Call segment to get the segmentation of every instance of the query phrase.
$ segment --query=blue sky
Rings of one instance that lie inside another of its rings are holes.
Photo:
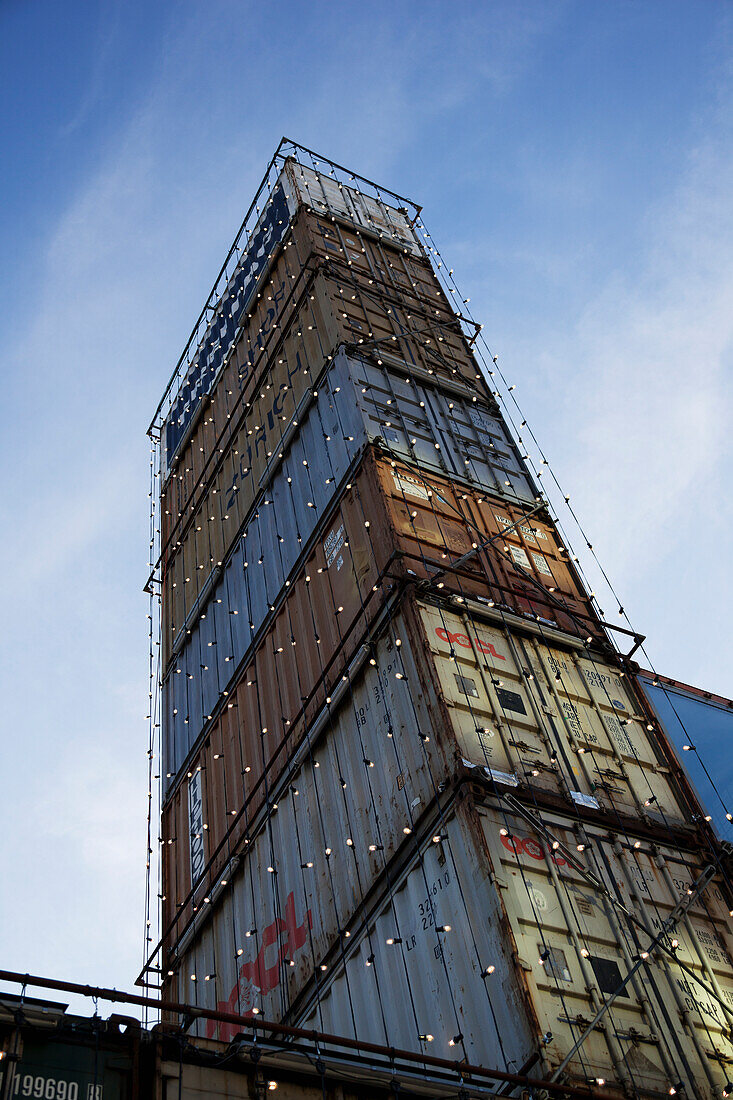
[[[733,322],[733,12],[727,4],[659,2],[451,3],[141,3],[7,0],[0,5],[0,135],[2,142],[0,317],[4,401],[2,527],[5,626],[0,665],[3,723],[2,966],[129,988],[141,962],[145,847],[147,667],[146,598],[149,450],[144,430],[267,162],[283,133],[417,200],[543,445],[660,671],[730,696],[731,379]]]

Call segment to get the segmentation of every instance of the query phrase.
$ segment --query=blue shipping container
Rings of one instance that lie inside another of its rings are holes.
[[[717,696],[707,697],[702,691],[663,677],[655,677],[649,673],[640,673],[638,682],[688,774],[719,836],[726,841],[733,842],[733,824],[726,818],[726,813],[733,811],[733,702]],[[684,750],[685,745],[694,746],[697,752]]]

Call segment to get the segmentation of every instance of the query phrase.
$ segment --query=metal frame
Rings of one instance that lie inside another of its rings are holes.
[[[192,347],[196,342],[198,331],[208,312],[215,312],[221,294],[220,287],[221,281],[238,249],[243,236],[248,236],[247,227],[260,199],[267,187],[270,173],[278,164],[284,164],[291,156],[297,160],[299,154],[304,154],[331,168],[344,173],[352,180],[356,181],[370,189],[388,196],[414,211],[412,225],[421,214],[422,207],[412,200],[357,174],[334,161],[288,138],[283,135],[269,163],[254,197],[235,236],[234,240],[220,269],[205,303],[192,330],[188,340],[170,377],[148,428],[148,435],[157,442],[159,426],[159,416]]]
[[[544,1090],[553,1095],[575,1098],[591,1098],[605,1095],[591,1086],[573,1086],[544,1079],[534,1079],[519,1073],[514,1074],[461,1061],[457,1061],[317,1031],[299,1028],[262,1019],[241,1016],[235,1013],[220,1012],[178,1002],[170,1002],[108,988],[65,981],[0,969],[0,981],[27,986],[57,990],[112,1002],[151,1008],[183,1017],[183,1024],[176,1030],[185,1031],[195,1019],[212,1019],[239,1025],[243,1031],[250,1030],[256,1043],[258,1031],[272,1036],[279,1035],[286,1039],[305,1040],[315,1044],[321,1053],[324,1045],[383,1057],[388,1066],[394,1066],[397,1061],[412,1065],[452,1071],[462,1078],[481,1078],[531,1090]]]

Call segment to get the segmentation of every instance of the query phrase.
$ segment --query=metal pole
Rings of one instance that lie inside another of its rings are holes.
[[[0,981],[64,991],[108,1001],[153,1008],[195,1019],[210,1019],[237,1024],[244,1029],[259,1030],[288,1037],[304,1039],[316,1044],[333,1046],[384,1056],[392,1063],[402,1061],[447,1069],[464,1077],[475,1076],[532,1089],[543,1089],[562,1096],[590,1099],[599,1095],[592,1087],[571,1086],[474,1065],[467,1062],[442,1058],[316,1031],[249,1017],[229,1012],[220,1012],[178,1002],[170,1002],[102,987],[98,987],[4,970],[0,970]]]

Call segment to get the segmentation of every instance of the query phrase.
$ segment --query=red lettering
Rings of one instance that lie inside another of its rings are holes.
[[[460,633],[452,633],[441,627],[435,630],[437,636],[450,644],[456,643],[467,648],[471,648],[471,640],[466,634]],[[475,637],[475,642],[476,648],[483,653],[489,653],[497,659],[503,661],[507,659],[497,651],[492,643]]]
[[[265,995],[280,983],[280,966],[285,959],[293,956],[305,944],[309,930],[312,926],[312,911],[308,909],[301,924],[297,924],[295,909],[294,892],[286,898],[284,919],[279,917],[263,930],[259,952],[255,959],[243,963],[240,967],[237,980],[227,999],[217,1002],[216,1011],[226,1013],[237,1013],[246,1017],[252,1015],[252,1008],[239,1012],[241,982]],[[208,1020],[206,1024],[206,1038],[213,1038],[218,1033],[220,1040],[231,1039],[240,1029],[236,1024]],[[278,944],[274,961],[268,967],[265,961],[267,949]],[[288,936],[281,942],[281,936],[284,931]]]

